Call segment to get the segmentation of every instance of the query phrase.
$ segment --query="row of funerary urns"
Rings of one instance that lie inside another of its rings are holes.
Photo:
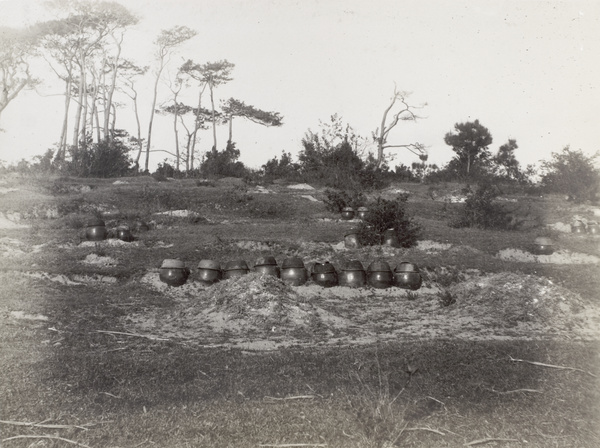
[[[600,234],[600,227],[597,221],[589,221],[585,223],[581,220],[574,220],[571,224],[571,229],[572,233],[579,234],[590,234],[595,235]]]
[[[268,256],[257,259],[254,268],[254,272],[279,278],[285,283],[295,287],[305,284],[309,279],[316,284],[323,287],[342,286],[354,288],[368,286],[381,289],[394,286],[406,289],[416,290],[420,288],[422,283],[422,278],[417,265],[409,262],[402,262],[392,270],[389,264],[384,261],[373,261],[365,271],[362,263],[357,260],[348,261],[339,272],[328,262],[313,264],[311,270],[307,269],[302,259],[297,257],[285,258],[280,269],[274,257]],[[247,274],[251,271],[247,263],[243,260],[229,261],[222,268],[219,262],[212,260],[201,260],[198,265],[196,275],[198,281],[205,284],[210,285],[224,279],[239,277]],[[191,273],[183,261],[175,259],[165,259],[159,270],[159,277],[161,281],[171,286],[182,286],[187,280]]]
[[[90,241],[101,241],[109,237],[109,232],[106,227],[105,222],[101,219],[92,219],[87,224],[85,232],[86,239]],[[130,242],[135,239],[129,226],[125,225],[119,225],[116,229],[115,237],[126,242]],[[137,221],[135,224],[134,229],[139,232],[149,231],[149,227],[144,221]]]
[[[355,218],[361,219],[365,219],[368,212],[368,207],[359,207],[355,210],[354,208],[350,207],[344,207],[341,212],[341,218],[344,220],[351,220]]]

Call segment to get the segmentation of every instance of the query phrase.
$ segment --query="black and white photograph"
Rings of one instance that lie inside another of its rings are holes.
[[[247,448],[251,447],[404,448],[597,448],[600,442],[600,1],[591,0],[0,0],[0,448]]]

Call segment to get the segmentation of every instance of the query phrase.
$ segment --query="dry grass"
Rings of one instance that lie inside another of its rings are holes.
[[[22,242],[22,254],[0,259],[0,364],[2,368],[0,441],[8,447],[87,445],[91,447],[188,446],[241,447],[265,445],[308,444],[336,447],[456,447],[486,439],[504,439],[481,446],[600,447],[600,389],[597,376],[600,372],[598,341],[541,340],[475,341],[451,337],[433,340],[405,337],[400,340],[342,347],[292,347],[263,352],[202,347],[175,340],[148,339],[129,331],[127,320],[132,314],[173,313],[187,300],[201,300],[224,311],[235,309],[248,315],[270,304],[242,300],[253,285],[251,276],[239,282],[236,292],[222,285],[210,295],[177,296],[139,282],[165,258],[184,258],[192,268],[201,258],[254,260],[263,255],[302,255],[306,261],[327,258],[335,264],[348,257],[366,261],[378,257],[394,262],[410,259],[424,268],[429,282],[437,282],[460,299],[447,310],[469,300],[473,308],[502,289],[513,302],[537,293],[551,280],[563,297],[577,297],[575,305],[585,307],[597,301],[597,266],[538,264],[503,260],[495,255],[502,249],[523,247],[538,231],[505,232],[451,229],[442,221],[444,205],[427,199],[427,187],[415,185],[411,212],[424,224],[424,238],[451,245],[429,252],[415,248],[385,252],[374,248],[337,252],[326,244],[342,241],[344,222],[311,220],[312,213],[327,216],[320,205],[283,190],[263,200],[268,210],[280,210],[278,200],[293,205],[297,218],[277,215],[249,219],[248,212],[220,199],[218,189],[184,182],[177,184],[128,178],[129,184],[114,185],[108,181],[85,180],[94,188],[49,197],[40,180],[26,185],[43,200],[60,202],[79,213],[86,204],[105,204],[120,211],[107,224],[130,218],[139,210],[147,215],[178,204],[138,203],[144,187],[180,192],[210,223],[197,223],[174,219],[146,234],[138,234],[136,244],[81,246],[81,228],[63,225],[66,217],[29,219],[29,230],[6,230],[6,236]],[[26,276],[22,272],[52,273],[73,280],[78,276],[106,275],[118,280],[113,283],[93,281],[72,285]],[[542,211],[547,203],[546,221],[563,220],[568,215],[555,197],[543,202],[537,197],[531,206]],[[599,256],[598,247],[564,234],[560,244],[567,250]],[[426,294],[418,291],[411,301],[404,291],[399,299],[386,299],[391,306],[420,307],[426,302]],[[534,274],[530,288],[518,292],[502,285]],[[35,205],[23,195],[10,199],[11,210],[27,211]],[[114,267],[81,263],[92,255],[118,260]],[[469,269],[478,269],[487,283],[477,289],[469,280]],[[508,299],[499,309],[499,317],[519,320]],[[270,300],[284,305],[295,296],[284,287]],[[581,372],[510,361],[511,357],[540,363],[578,368]],[[374,303],[367,299],[345,304],[368,309]],[[556,310],[540,316],[553,326]],[[21,311],[30,318],[16,318],[12,311]],[[57,182],[78,186],[78,181],[71,179]],[[308,332],[322,329],[314,321]],[[324,306],[328,298],[322,297],[314,302]],[[49,243],[36,252],[32,246]],[[17,425],[30,422],[42,425]]]

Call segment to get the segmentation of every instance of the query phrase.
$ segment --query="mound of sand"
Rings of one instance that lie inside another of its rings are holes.
[[[554,326],[568,324],[574,315],[582,311],[584,307],[582,299],[579,295],[552,283],[550,280],[536,276],[511,273],[500,273],[472,278],[452,286],[448,289],[457,299],[456,305],[461,308],[466,308],[471,316],[480,316],[500,320],[510,327],[521,322],[533,322],[546,325],[550,328]]]
[[[600,262],[600,258],[592,255],[577,253],[573,253],[565,250],[561,250],[549,255],[537,255],[518,249],[513,249],[509,248],[500,251],[497,255],[498,258],[509,261],[527,262],[553,264],[596,264]]]
[[[164,337],[182,338],[191,341],[200,340],[204,343],[217,343],[223,341],[246,344],[253,341],[259,344],[256,348],[270,347],[270,344],[287,340],[290,344],[298,337],[309,340],[313,335],[332,334],[336,327],[342,325],[335,316],[322,309],[311,304],[291,287],[273,276],[251,273],[240,277],[224,280],[211,286],[205,286],[191,280],[179,287],[169,287],[158,280],[158,274],[148,274],[141,279],[143,283],[168,293],[176,302],[173,308],[167,311],[158,309],[153,313],[146,312],[128,316],[127,325],[133,324],[137,331],[147,332]]]
[[[115,266],[119,263],[116,260],[110,257],[104,256],[100,256],[96,254],[88,254],[82,263],[109,267],[110,266]]]

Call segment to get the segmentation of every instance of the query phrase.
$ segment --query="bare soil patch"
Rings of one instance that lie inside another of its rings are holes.
[[[412,295],[399,288],[380,290],[369,288],[352,289],[343,287],[323,288],[313,283],[292,288],[274,277],[251,274],[209,286],[192,281],[178,288],[172,288],[161,283],[156,273],[149,273],[141,280],[145,285],[162,291],[175,300],[173,306],[127,315],[122,324],[131,331],[203,346],[227,346],[258,350],[298,345],[341,346],[370,344],[379,341],[431,338],[463,338],[475,340],[540,339],[600,340],[600,309],[585,303],[580,296],[541,277],[511,273],[465,276],[466,280],[446,289],[457,299],[454,305],[443,306],[439,300],[440,286],[426,285]]]

